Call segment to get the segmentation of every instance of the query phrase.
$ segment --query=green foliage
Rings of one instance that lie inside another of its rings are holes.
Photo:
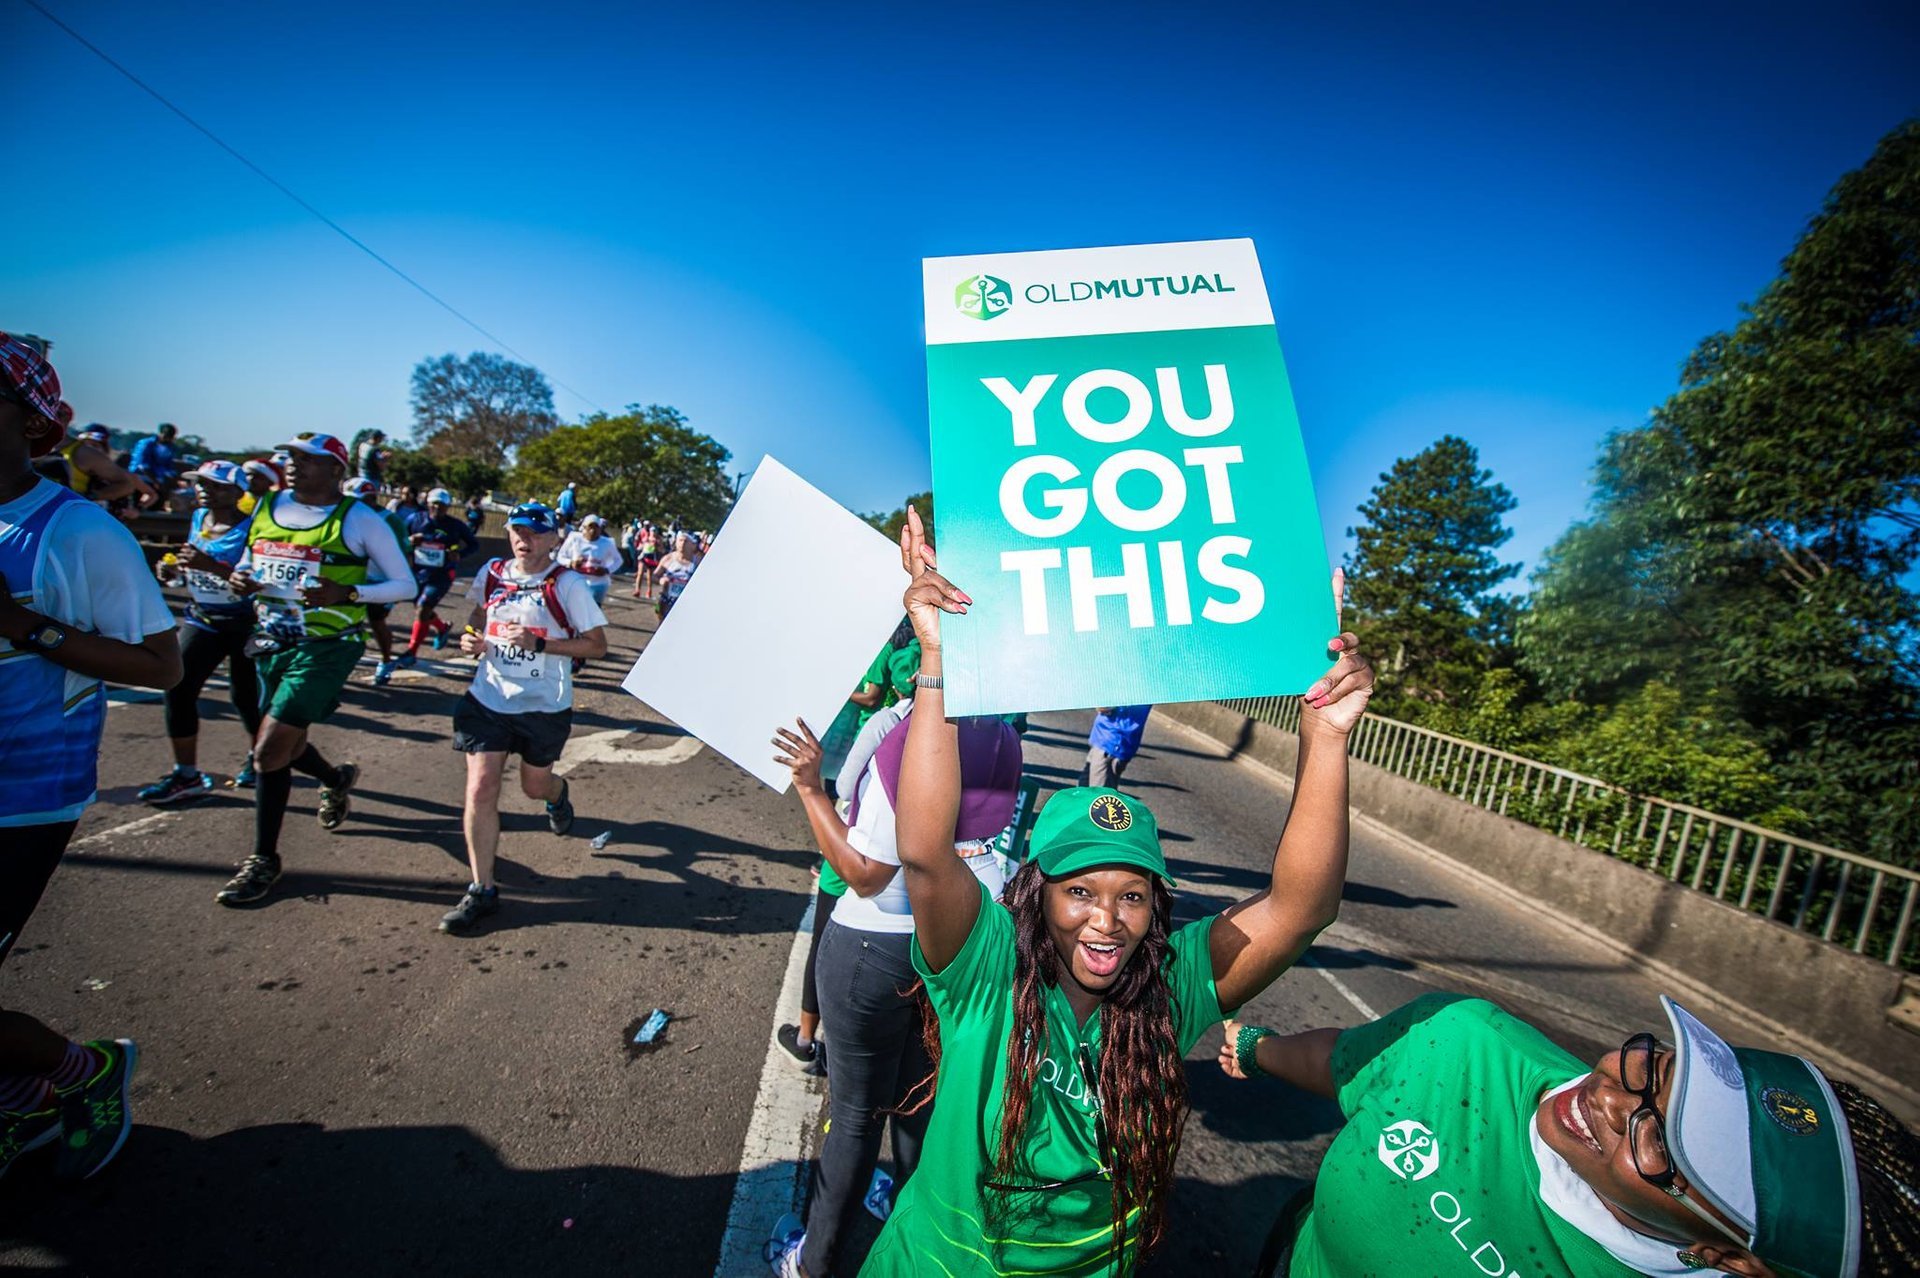
[[[710,437],[687,426],[685,417],[670,406],[631,406],[617,417],[597,414],[576,426],[559,427],[523,445],[509,479],[514,492],[530,499],[550,500],[571,481],[577,483],[580,512],[601,514],[617,526],[634,517],[649,517],[661,523],[675,517],[693,528],[716,529],[731,506],[732,492],[726,469],[731,453]]]
[[[1732,332],[1708,337],[1685,363],[1680,389],[1642,427],[1611,436],[1597,465],[1593,519],[1574,527],[1544,558],[1518,637],[1521,665],[1551,697],[1625,703],[1653,684],[1666,688],[1696,715],[1723,716],[1772,760],[1784,802],[1807,812],[1807,833],[1826,842],[1912,864],[1920,836],[1920,599],[1910,587],[1920,536],[1920,121],[1890,133],[1863,167],[1841,178],[1771,283]],[[1702,785],[1740,788],[1724,776]]]
[[[502,486],[505,472],[500,467],[484,461],[466,457],[455,457],[440,467],[440,480],[461,500],[471,497],[482,496]]]
[[[411,486],[417,490],[423,490],[441,482],[441,464],[425,451],[397,448],[392,448],[383,474],[384,482],[391,487]]]
[[[556,424],[551,387],[537,369],[488,352],[475,352],[462,361],[451,354],[419,362],[412,372],[411,397],[416,443],[439,460],[464,457],[504,467],[511,461],[516,449],[552,430]]]
[[[1504,650],[1513,608],[1489,594],[1495,586],[1517,573],[1519,565],[1501,564],[1494,552],[1512,536],[1501,520],[1516,505],[1509,491],[1480,466],[1476,449],[1456,436],[1445,436],[1417,455],[1396,461],[1358,510],[1365,522],[1348,532],[1357,542],[1348,564],[1349,610],[1346,619],[1379,662],[1381,709],[1402,714],[1412,703],[1447,703],[1467,693],[1496,654]]]
[[[916,508],[921,516],[929,542],[937,546],[934,536],[934,517],[933,494],[929,491],[907,497],[899,508],[890,513],[874,513],[863,516],[866,521],[897,542],[902,531],[906,525],[908,505]]]

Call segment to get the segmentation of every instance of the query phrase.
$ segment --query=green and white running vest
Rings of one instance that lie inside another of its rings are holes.
[[[341,604],[329,607],[305,607],[301,602],[301,589],[321,579],[355,587],[368,581],[368,558],[350,552],[344,539],[344,524],[357,499],[343,496],[320,526],[303,530],[287,529],[273,518],[274,500],[262,501],[251,521],[248,539],[253,575],[264,587],[255,597],[257,628],[284,644],[340,637],[363,628],[368,613],[364,604]]]

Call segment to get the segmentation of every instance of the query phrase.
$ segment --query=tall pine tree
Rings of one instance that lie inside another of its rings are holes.
[[[1511,493],[1480,465],[1476,448],[1449,434],[1414,456],[1396,461],[1358,510],[1364,523],[1347,531],[1357,544],[1348,564],[1351,621],[1380,668],[1383,707],[1408,702],[1447,703],[1467,693],[1494,658],[1503,637],[1488,630],[1503,630],[1512,610],[1491,591],[1517,573],[1520,565],[1501,563],[1495,551],[1512,536],[1502,517],[1516,506]]]

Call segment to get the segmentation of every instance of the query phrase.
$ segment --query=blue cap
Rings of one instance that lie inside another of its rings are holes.
[[[554,511],[544,503],[526,502],[515,506],[508,514],[507,525],[526,528],[536,532],[552,532],[557,530],[558,522]]]

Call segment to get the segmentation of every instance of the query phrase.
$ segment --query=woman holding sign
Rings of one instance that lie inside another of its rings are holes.
[[[1187,1109],[1183,1057],[1206,1029],[1269,986],[1337,915],[1347,860],[1347,738],[1372,692],[1372,671],[1347,633],[1329,642],[1338,664],[1307,692],[1292,806],[1273,858],[1270,886],[1219,914],[1174,931],[1168,877],[1153,815],[1136,800],[1107,789],[1075,788],[1055,793],[1036,819],[1029,858],[996,904],[951,851],[962,795],[958,730],[944,717],[939,613],[966,613],[972,600],[937,573],[916,511],[901,538],[904,565],[914,577],[904,599],[923,648],[917,710],[910,720],[898,793],[898,851],[916,924],[912,957],[937,1016],[940,1067],[932,1121],[918,1172],[902,1193],[863,1273],[873,1274],[1131,1273],[1166,1233],[1168,1199]]]

